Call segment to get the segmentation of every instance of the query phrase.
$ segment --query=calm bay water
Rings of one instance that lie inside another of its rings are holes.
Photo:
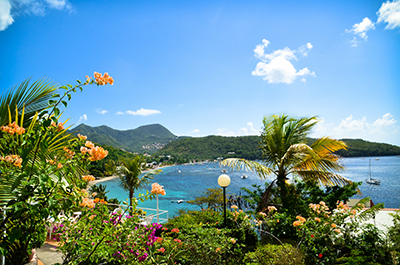
[[[340,174],[355,182],[364,181],[360,188],[363,196],[355,196],[354,198],[370,197],[374,203],[384,203],[386,208],[400,208],[400,157],[396,156],[388,157],[354,158],[342,158],[341,163],[346,167],[346,171]],[[159,196],[159,209],[168,210],[170,217],[176,214],[178,209],[201,209],[197,206],[193,206],[186,203],[177,204],[176,200],[191,200],[198,196],[208,188],[219,188],[217,181],[218,177],[222,174],[218,163],[206,163],[202,164],[181,165],[165,168],[163,168],[163,172],[156,176],[153,181],[163,185],[166,192],[166,196]],[[251,184],[262,184],[273,179],[262,180],[254,173],[242,171],[227,171],[231,179],[231,183],[227,189],[231,193],[238,193],[241,187],[245,187],[252,190]],[[107,185],[108,195],[109,198],[117,198],[120,200],[126,200],[129,194],[120,187],[118,178],[100,184]],[[372,177],[381,180],[381,185],[371,185],[364,182],[369,176],[369,159],[371,159],[371,171]],[[138,206],[149,208],[156,208],[156,200],[141,202]],[[151,184],[145,189],[134,192],[137,195],[151,189]],[[247,179],[240,178],[244,174],[248,175]]]

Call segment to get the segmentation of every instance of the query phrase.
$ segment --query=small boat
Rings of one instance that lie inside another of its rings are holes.
[[[222,168],[221,173],[227,173],[227,170],[223,169]]]
[[[241,178],[243,179],[247,179],[249,177],[246,175],[242,175]]]
[[[371,173],[371,158],[369,161],[369,170],[370,168],[369,172],[370,170],[369,175],[369,179],[365,179],[367,180],[365,182],[369,184],[376,185],[380,185],[380,180],[372,178]]]

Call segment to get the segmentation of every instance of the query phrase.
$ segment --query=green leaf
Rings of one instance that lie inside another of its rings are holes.
[[[55,116],[57,116],[61,113],[60,112],[58,108],[54,108],[54,112]]]
[[[71,100],[71,96],[72,98],[71,94],[67,94],[68,100]]]
[[[61,102],[66,108],[67,106],[67,102],[63,100]]]
[[[24,172],[20,174],[14,182],[11,188],[11,192],[15,189],[20,185],[21,181],[25,176],[26,178],[26,173]]]
[[[58,94],[54,94],[52,97],[52,98],[59,97],[61,96]]]

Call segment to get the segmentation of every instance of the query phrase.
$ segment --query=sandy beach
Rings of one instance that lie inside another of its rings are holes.
[[[116,175],[111,175],[113,176],[104,177],[100,179],[88,182],[90,186],[107,181],[117,178],[119,177]],[[169,166],[165,166],[159,167],[155,169],[148,170],[144,170],[143,173],[148,172],[152,170],[157,170],[174,166],[176,165],[167,165]]]

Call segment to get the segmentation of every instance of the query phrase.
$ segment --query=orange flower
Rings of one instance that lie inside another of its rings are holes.
[[[87,138],[87,136],[82,135],[78,133],[78,135],[77,135],[80,140],[86,140]]]
[[[314,221],[321,222],[321,219],[317,217],[313,218],[316,220]]]
[[[88,198],[83,198],[82,204],[81,202],[80,204],[81,206],[90,208],[94,208],[95,204],[93,200]]]
[[[82,176],[82,179],[88,182],[90,181],[94,181],[96,179],[91,175],[86,175]]]
[[[17,122],[12,122],[14,123],[11,123],[7,126],[1,126],[0,129],[5,132],[11,134],[9,135],[14,135],[12,134],[16,133],[20,135],[24,133],[25,131],[26,130],[22,127],[18,126],[19,125],[15,123]]]
[[[89,150],[85,147],[83,145],[80,149],[80,150],[82,154],[86,154],[88,151]]]
[[[57,127],[57,131],[61,131],[64,130],[64,126],[63,123],[60,122]]]
[[[21,167],[22,162],[22,158],[18,155],[8,155],[5,157],[1,157],[1,160],[4,161],[8,162],[8,163],[12,164],[17,167]]]
[[[293,223],[294,228],[295,227],[303,225],[304,224],[300,221],[296,221],[294,222]]]
[[[64,166],[60,163],[58,163],[57,166],[58,169],[60,169]]]
[[[331,226],[332,228],[336,228],[338,226],[336,224],[332,223]]]
[[[95,82],[99,85],[104,85],[108,84],[113,85],[114,81],[113,79],[108,73],[104,73],[104,77],[101,73],[95,72],[94,73]]]
[[[162,248],[156,250],[163,253],[165,252],[165,250],[162,246]]]
[[[300,216],[296,216],[296,219],[298,219],[302,222],[304,222],[302,223],[306,222],[306,219],[305,218]]]
[[[157,183],[153,183],[152,186],[152,188],[151,193],[154,194],[160,194],[164,196],[166,193],[162,186]]]
[[[104,158],[108,155],[108,151],[103,149],[102,147],[96,146],[88,151],[90,155],[89,160],[91,161],[95,161],[100,160]]]
[[[85,146],[88,148],[93,148],[96,146],[90,141],[86,141]]]
[[[161,243],[162,243],[163,239],[160,237],[159,236],[156,240],[156,242]]]

